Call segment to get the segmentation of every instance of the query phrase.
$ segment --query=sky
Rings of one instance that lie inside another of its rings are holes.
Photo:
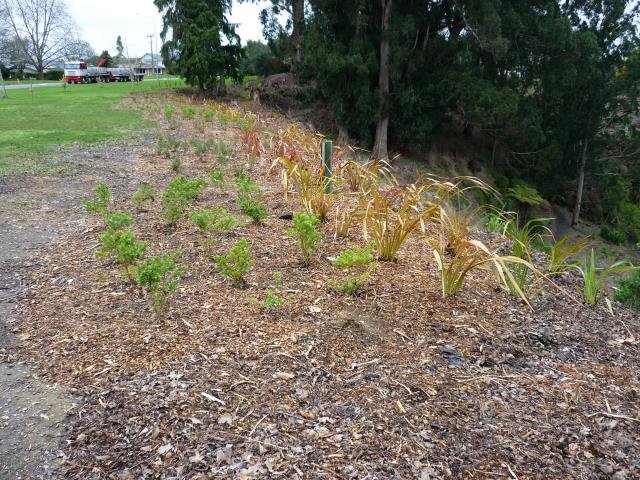
[[[162,19],[152,0],[111,0],[107,2],[89,2],[85,0],[66,0],[68,10],[79,29],[78,35],[81,39],[89,42],[97,53],[108,49],[113,56],[116,51],[115,47],[117,36],[121,34],[125,48],[125,55],[132,57],[139,57],[150,51],[150,34],[155,35],[154,50],[159,50],[156,46],[162,27]],[[262,28],[258,18],[259,12],[267,2],[263,0],[261,4],[247,3],[240,4],[234,0],[230,21],[239,24],[237,30],[244,45],[249,40],[264,40],[262,36]]]

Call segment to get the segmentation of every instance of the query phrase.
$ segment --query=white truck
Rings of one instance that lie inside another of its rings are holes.
[[[144,74],[134,72],[133,68],[118,67],[90,66],[84,61],[67,61],[64,65],[64,82],[71,84],[106,82],[116,82],[143,81]]]

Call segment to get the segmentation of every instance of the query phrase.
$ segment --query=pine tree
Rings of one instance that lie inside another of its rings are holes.
[[[218,85],[223,88],[225,77],[230,76],[237,79],[239,75],[239,63],[242,51],[239,38],[236,34],[234,25],[229,23],[226,17],[231,7],[231,0],[153,0],[163,16],[163,29],[161,35],[165,42],[162,48],[162,53],[165,64],[178,74],[183,76],[189,84],[198,86],[202,90]],[[169,32],[173,32],[171,38],[167,38]]]

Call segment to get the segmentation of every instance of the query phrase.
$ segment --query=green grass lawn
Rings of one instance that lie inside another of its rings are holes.
[[[158,89],[158,83],[144,82],[139,84],[117,83],[45,87],[31,89],[8,90],[9,99],[0,99],[0,176],[24,173],[46,173],[59,168],[53,160],[52,147],[71,144],[77,142],[92,143],[133,136],[152,126],[153,122],[145,120],[139,111],[112,108],[127,94]],[[182,84],[182,82],[162,82],[159,87],[166,88]]]

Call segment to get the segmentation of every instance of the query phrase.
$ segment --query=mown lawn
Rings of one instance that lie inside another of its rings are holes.
[[[27,173],[47,173],[58,167],[51,161],[53,146],[71,144],[77,142],[92,143],[133,136],[155,124],[144,119],[139,111],[113,108],[123,97],[129,93],[176,86],[177,82],[166,83],[144,82],[140,84],[122,83],[80,85],[9,90],[9,99],[0,99],[0,176]]]

